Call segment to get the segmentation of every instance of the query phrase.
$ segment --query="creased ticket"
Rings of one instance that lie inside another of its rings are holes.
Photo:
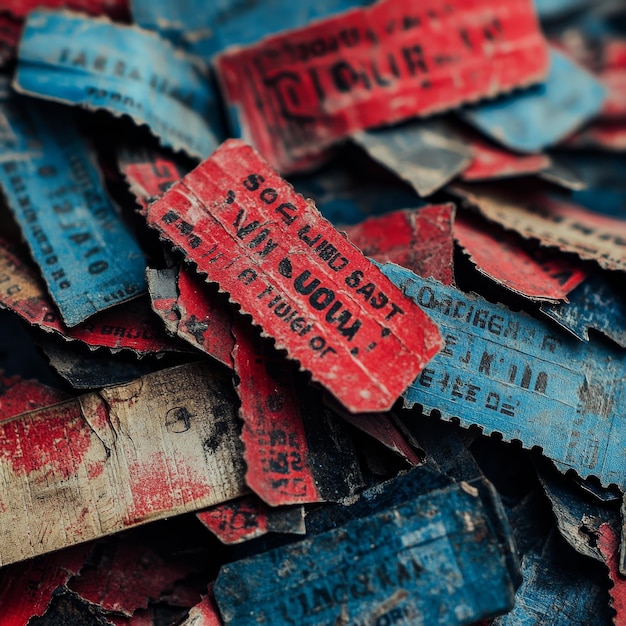
[[[568,200],[559,199],[540,192],[530,193],[520,190],[514,194],[502,186],[490,185],[455,185],[453,189],[479,210],[486,218],[499,224],[505,228],[514,230],[524,237],[538,239],[543,246],[556,246],[564,252],[571,252],[586,260],[590,259],[595,261],[604,269],[626,271],[626,220],[610,217],[587,209]]]
[[[0,147],[2,154],[0,165],[0,182],[8,204],[21,228],[24,237],[66,325],[74,326],[97,312],[136,297],[146,290],[144,274],[145,263],[142,251],[116,212],[104,188],[87,144],[77,131],[72,111],[56,105],[32,101],[10,94],[8,83],[4,79],[0,84]]]
[[[446,419],[459,418],[464,426],[478,424],[486,435],[497,431],[508,441],[517,439],[526,447],[538,447],[562,469],[574,469],[581,477],[596,476],[603,485],[615,484],[623,490],[626,485],[626,397],[624,383],[626,360],[623,352],[608,349],[602,344],[584,343],[552,326],[483,299],[417,276],[408,270],[388,263],[381,270],[440,323],[445,346],[417,378],[404,395],[406,406],[421,405],[426,411],[435,413]]]
[[[139,125],[147,125],[151,132],[166,146],[203,159],[216,149],[219,131],[219,116],[217,100],[211,84],[202,67],[153,33],[133,27],[112,23],[105,18],[91,18],[68,12],[50,12],[42,10],[32,12],[27,19],[19,48],[17,72],[14,85],[19,92],[38,97],[81,106],[91,110],[103,109],[116,116],[128,115]]]
[[[163,331],[158,319],[151,310],[148,298],[144,296],[99,313],[70,329],[63,323],[36,270],[25,258],[21,248],[10,244],[0,235],[0,307],[7,308],[29,323],[70,340],[80,341],[93,348],[105,347],[113,350],[128,349],[138,354],[161,352],[180,349]]]
[[[505,3],[495,3],[490,0],[452,0],[442,5],[438,0],[429,0],[416,4],[408,0],[382,0],[371,7],[352,10],[299,29],[275,35],[247,48],[232,48],[217,57],[215,63],[235,127],[274,165],[283,170],[289,169],[297,159],[338,141],[356,131],[453,108],[465,103],[496,95],[539,81],[548,71],[548,48],[539,28],[532,0],[510,0]]]
[[[267,335],[274,338],[277,348],[284,349],[342,402],[352,412],[371,412],[388,409],[440,347],[438,328],[375,267],[319,214],[314,205],[295,192],[254,150],[237,140],[230,140],[147,209],[147,222],[184,254],[210,282],[216,282]]]
[[[3,565],[116,532],[146,522],[210,506],[245,494],[243,467],[232,388],[227,377],[203,364],[195,363],[150,374],[127,384],[108,388],[59,404],[22,415],[0,424],[0,473],[3,489],[0,499],[0,561]]]

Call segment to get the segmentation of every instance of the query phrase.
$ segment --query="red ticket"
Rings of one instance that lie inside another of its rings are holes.
[[[265,334],[274,338],[277,347],[295,359],[352,412],[387,411],[440,347],[441,341],[437,326],[320,214],[312,203],[296,193],[254,150],[237,140],[230,140],[147,209],[147,222],[184,253],[211,282],[217,282]]]
[[[6,66],[15,58],[18,44],[22,28],[22,21],[6,13],[0,13],[0,67]]]
[[[16,17],[24,18],[33,10],[37,8],[46,7],[52,9],[69,9],[86,13],[93,15],[107,15],[114,19],[128,19],[128,0],[3,0],[2,5],[2,10],[7,11]]]
[[[544,248],[533,248],[517,234],[508,232],[497,226],[465,213],[460,213],[455,220],[454,229],[455,238],[476,266],[477,270],[513,292],[536,301],[554,302],[567,301],[567,295],[585,279],[589,273],[581,263],[575,264],[566,256],[553,251],[546,255]]]
[[[452,224],[454,217],[454,205],[450,204],[428,206],[412,210],[408,209],[370,218],[358,224],[344,228],[350,240],[361,249],[364,254],[382,263],[392,262],[412,270],[422,277],[432,277],[446,285],[453,285],[453,262],[454,244],[452,232]]]
[[[233,328],[236,343],[232,358],[239,381],[237,389],[241,404],[239,413],[243,421],[241,439],[245,447],[246,483],[259,497],[272,506],[331,501],[351,496],[363,485],[354,447],[334,415],[330,416],[321,404],[319,394],[315,398],[297,383],[295,368],[258,336],[254,329],[240,318]]]
[[[68,340],[78,340],[93,348],[102,347],[113,349],[128,349],[141,354],[176,350],[176,344],[165,335],[150,308],[147,298],[136,299],[98,313],[87,320],[71,328],[66,327],[50,298],[36,269],[31,266],[22,258],[21,251],[0,237],[0,307],[8,308],[26,321],[47,331],[56,333]]]
[[[331,144],[356,131],[453,108],[465,103],[497,95],[542,79],[548,70],[547,46],[540,31],[532,0],[510,0],[503,2],[488,0],[425,0],[417,4],[411,0],[383,0],[370,7],[352,10],[307,26],[268,38],[253,46],[226,51],[217,58],[216,66],[223,90],[245,138],[279,169],[290,169],[295,160]]]
[[[0,371],[0,422],[21,414],[68,400],[70,395],[61,390],[50,387],[35,380],[25,380],[17,376],[6,376]]]

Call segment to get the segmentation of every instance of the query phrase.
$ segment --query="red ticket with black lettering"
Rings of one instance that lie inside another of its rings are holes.
[[[265,39],[257,44],[224,52],[216,60],[216,68],[227,100],[245,139],[254,145],[268,160],[282,171],[293,170],[296,160],[330,145],[356,131],[421,115],[431,114],[528,85],[544,78],[549,64],[546,42],[540,31],[532,0],[449,0],[443,3],[438,0],[383,0],[367,8],[355,9],[310,25]]]
[[[294,191],[253,149],[237,140],[230,140],[147,209],[147,222],[184,253],[211,282],[217,282],[265,334],[274,338],[277,348],[284,349],[353,413],[387,410],[439,349],[441,340],[437,326],[319,213],[313,204]]]

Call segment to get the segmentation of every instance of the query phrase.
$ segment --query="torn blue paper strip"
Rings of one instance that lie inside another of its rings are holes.
[[[576,64],[560,52],[552,49],[550,53],[550,71],[546,81],[540,85],[502,97],[490,102],[468,107],[459,114],[463,119],[489,137],[509,148],[523,152],[539,152],[559,142],[600,112],[606,96],[606,89],[590,73]]]
[[[444,118],[412,121],[405,124],[381,129],[359,132],[352,136],[352,140],[364,149],[368,154],[402,179],[411,184],[420,196],[427,196],[437,191],[469,166],[473,157],[471,146],[458,135],[451,120]]]
[[[131,9],[135,22],[144,28],[157,31],[178,45],[208,61],[216,53],[232,45],[248,45],[272,34],[306,25],[312,20],[327,16],[356,7],[372,4],[374,0],[272,0],[255,1],[227,0],[188,0],[184,2],[177,0],[131,0]]]
[[[20,226],[34,258],[40,267],[48,289],[67,325],[74,326],[97,312],[133,298],[146,291],[145,263],[142,251],[117,214],[103,187],[87,144],[76,129],[73,111],[55,104],[33,101],[12,94],[5,79],[0,84],[0,182],[8,204]]]
[[[426,494],[366,517],[350,521],[343,526],[267,552],[223,566],[214,587],[216,599],[225,622],[233,626],[243,626],[251,623],[312,625],[349,624],[421,623],[431,625],[450,625],[465,624],[506,611],[511,607],[518,572],[512,573],[502,552],[501,540],[492,526],[487,508],[481,501],[478,489],[467,483],[459,483]]]
[[[218,145],[219,125],[218,101],[207,74],[199,63],[186,56],[153,33],[136,28],[113,23],[104,18],[90,18],[68,12],[33,11],[27,19],[20,46],[15,88],[22,93],[91,109],[103,109],[116,116],[126,115],[139,125],[146,124],[163,145],[201,159],[210,155]]]
[[[544,304],[539,308],[545,315],[583,341],[589,341],[589,329],[595,330],[607,336],[623,348],[626,348],[626,297],[623,286],[623,277],[618,278],[608,273],[598,273],[589,277],[568,295],[569,303],[561,303],[556,305]]]
[[[419,277],[410,271],[391,264],[381,266],[382,271],[426,312],[439,326],[445,345],[404,394],[405,406],[421,405],[428,412],[438,412],[443,419],[459,418],[463,426],[479,425],[486,435],[497,431],[507,440],[520,440],[525,447],[541,447],[545,455],[558,462],[561,469],[574,469],[581,477],[596,476],[604,485],[614,483],[622,489],[626,486],[626,397],[624,390],[626,354],[595,343],[584,344],[568,334],[523,314],[512,312],[508,308]]]

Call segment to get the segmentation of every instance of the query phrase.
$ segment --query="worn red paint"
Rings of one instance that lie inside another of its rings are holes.
[[[462,133],[470,145],[473,155],[471,164],[461,175],[462,179],[468,181],[484,180],[534,174],[539,172],[550,166],[551,162],[547,155],[539,154],[524,155],[516,153],[492,142],[473,130],[464,128]]]
[[[47,293],[37,269],[30,264],[24,251],[0,236],[0,305],[13,311],[26,321],[48,331],[60,335],[69,340],[78,340],[92,347],[105,347],[111,349],[127,349],[139,353],[150,353],[177,350],[176,344],[166,336],[150,308],[148,298],[144,297],[128,302],[94,315],[86,321],[69,329],[63,322],[55,306]]]
[[[76,474],[89,448],[91,440],[91,430],[83,418],[79,404],[73,400],[42,409],[30,415],[21,416],[21,418],[0,423],[0,458],[9,463],[16,474],[29,474],[40,471],[44,476],[50,474],[67,478]]]
[[[214,534],[225,544],[234,544],[264,535],[268,532],[267,518],[268,514],[268,506],[255,496],[245,496],[239,499],[216,506],[196,514],[197,518]]]
[[[613,585],[609,590],[609,594],[611,598],[611,605],[616,612],[613,622],[614,626],[626,626],[626,579],[619,573],[619,538],[609,524],[604,523],[599,528],[597,545],[604,559],[609,571],[609,576]]]
[[[183,579],[194,570],[181,559],[163,559],[150,547],[134,540],[113,538],[100,547],[98,560],[69,582],[68,587],[87,601],[100,607],[105,610],[131,616],[140,608],[147,608],[150,601],[158,601],[163,593],[173,588],[176,581]]]
[[[213,594],[213,582],[209,586],[207,595],[202,598],[201,602],[194,606],[190,611],[188,619],[180,626],[223,626],[223,622]]]
[[[454,236],[476,266],[477,270],[511,291],[534,300],[552,302],[567,301],[567,295],[587,277],[588,271],[580,264],[573,263],[563,255],[552,252],[548,255],[541,249],[532,247],[517,235],[504,230],[479,218],[461,212],[454,222]]]
[[[353,412],[387,410],[440,347],[440,336],[437,328],[414,302],[408,298],[320,215],[312,203],[298,194],[253,150],[238,140],[230,140],[148,208],[148,222],[185,254],[211,282],[217,282],[233,301],[274,339],[279,349],[284,349]]]
[[[367,219],[358,224],[344,228],[350,240],[361,249],[364,254],[382,263],[392,262],[407,268],[424,277],[431,276],[447,285],[454,284],[453,263],[454,243],[452,233],[452,224],[454,216],[454,205],[449,204],[427,206],[417,209],[402,210]]]
[[[626,116],[622,119],[602,119],[592,122],[576,133],[568,138],[563,144],[568,147],[585,148],[598,148],[612,151],[621,152],[626,151]]]
[[[239,379],[237,391],[241,401],[240,413],[243,423],[241,438],[245,446],[244,457],[246,464],[246,483],[260,498],[272,506],[322,501],[320,494],[315,482],[299,400],[293,378],[293,368],[277,354],[272,354],[256,335],[254,329],[240,320],[233,328],[236,344],[233,354],[234,367]]]
[[[505,3],[495,3],[491,0],[452,0],[442,5],[438,0],[427,0],[417,5],[410,0],[383,0],[370,7],[355,9],[267,39],[248,47],[229,50],[218,56],[215,63],[227,102],[236,111],[243,134],[272,164],[283,170],[292,169],[295,160],[340,140],[355,131],[456,107],[460,104],[495,95],[541,80],[548,69],[547,44],[541,34],[531,0],[510,0]]]
[[[2,568],[0,575],[0,611],[3,626],[26,626],[31,619],[43,615],[46,611],[55,591],[69,580],[71,576],[79,572],[92,548],[92,545],[82,545],[62,550]]]
[[[203,477],[191,468],[186,466],[184,459],[176,459],[170,458],[164,453],[153,454],[145,463],[129,463],[129,491],[131,499],[124,521],[128,527],[155,518],[160,517],[162,512],[174,509],[180,501],[188,503],[205,498],[211,489],[208,483],[209,477]],[[172,488],[174,481],[178,484],[176,493]]]
[[[0,422],[11,418],[17,415],[62,402],[70,398],[66,392],[48,386],[35,380],[25,380],[17,376],[5,376],[0,370]]]

